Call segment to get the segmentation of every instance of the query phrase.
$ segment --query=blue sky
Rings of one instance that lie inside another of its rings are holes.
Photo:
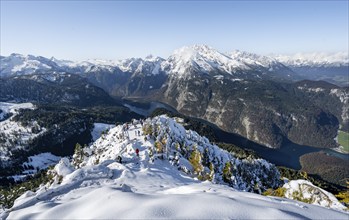
[[[98,58],[103,59],[118,59],[130,57],[144,57],[149,54],[157,55],[166,58],[176,49],[185,45],[200,44],[207,44],[223,52],[227,52],[236,49],[263,54],[277,53],[282,54],[290,54],[300,52],[327,52],[348,51],[348,1],[199,1],[26,1],[1,1],[1,55],[8,55],[13,52],[77,60]]]

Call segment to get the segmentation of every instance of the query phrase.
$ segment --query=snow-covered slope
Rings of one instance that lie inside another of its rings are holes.
[[[2,120],[6,118],[6,115],[12,114],[10,115],[16,114],[19,109],[34,109],[34,105],[31,103],[19,103],[21,104],[12,103],[0,102],[0,108],[1,112],[0,113],[0,120]]]
[[[187,131],[173,119],[162,116],[147,121],[143,122],[138,122],[113,128],[82,152],[78,150],[74,156],[73,164],[66,158],[62,159],[51,172],[55,177],[53,182],[42,187],[36,192],[27,192],[17,199],[11,209],[0,212],[0,216],[4,219],[25,219],[29,218],[42,219],[56,218],[61,219],[74,219],[78,218],[101,219],[111,218],[116,219],[147,219],[162,218],[180,219],[184,218],[207,219],[292,219],[296,218],[325,219],[347,219],[349,215],[346,213],[285,199],[264,196],[236,190],[226,184],[217,184],[222,178],[222,174],[219,170],[224,162],[230,162],[232,166],[231,170],[236,171],[241,164],[250,164],[250,170],[244,170],[256,173],[251,180],[258,181],[258,164],[262,165],[263,172],[272,171],[274,166],[263,160],[256,160],[246,161],[240,160],[213,145],[205,138],[201,137],[195,132]],[[204,156],[198,156],[202,149],[209,149],[204,151],[214,165],[214,172],[210,172],[213,182],[198,180],[198,170],[193,168],[195,163],[189,162],[186,153],[190,154],[189,158],[199,161],[203,167],[201,173],[207,172],[204,165]],[[249,188],[245,185],[235,185],[233,180],[232,186]],[[240,175],[233,172],[232,180]],[[122,157],[122,163],[118,163],[118,156]],[[137,147],[140,151],[138,157],[135,152]],[[162,152],[157,150],[162,146]]]
[[[30,176],[34,176],[39,171],[47,169],[49,166],[56,165],[59,161],[61,158],[50,153],[46,152],[47,153],[42,153],[28,157],[28,161],[23,163],[22,166],[24,169],[21,174],[11,176],[16,182],[18,181],[22,181]]]
[[[26,103],[16,104],[12,103],[0,102],[0,160],[0,164],[6,165],[12,154],[11,152],[19,149],[23,149],[27,146],[29,141],[39,135],[43,134],[47,129],[40,127],[36,121],[32,121],[28,122],[28,125],[24,126],[20,123],[11,119],[16,115],[19,109],[34,109],[34,105],[31,103]]]
[[[188,46],[175,50],[173,54],[169,57],[163,65],[163,68],[168,70],[171,73],[176,74],[180,77],[190,73],[190,71],[196,70],[197,71],[207,73],[217,70],[224,71],[222,72],[230,73],[237,69],[243,70],[250,68],[243,63],[232,59],[228,56],[208,46],[204,45],[195,45],[193,46]]]
[[[250,66],[251,69],[260,69],[262,68],[266,70],[264,71],[275,71],[281,69],[285,69],[286,67],[275,59],[271,57],[259,55],[243,51],[236,50],[229,54],[229,56],[234,60],[239,61],[243,63],[247,66]]]
[[[229,54],[222,53],[206,45],[195,45],[193,46],[189,46],[178,49],[162,64],[162,68],[168,72],[176,76],[181,77],[187,76],[189,74],[194,71],[204,73],[223,73],[231,75],[241,76],[242,74],[248,77],[255,78],[261,78],[266,74],[280,70],[288,74],[292,72],[282,64],[272,58],[246,52],[239,51],[235,51]]]
[[[310,182],[305,180],[293,180],[289,182],[284,184],[283,188],[286,188],[285,195],[286,198],[302,200],[303,201],[307,201],[308,203],[328,207],[335,209],[342,210],[346,209],[346,207],[339,202],[336,198],[335,196],[320,188],[315,186]]]
[[[116,64],[121,70],[125,72],[129,72],[135,74],[156,75],[158,74],[161,69],[161,64],[164,60],[165,59],[159,57],[155,57],[151,55],[150,55],[145,58],[146,59],[137,58],[133,58],[122,60],[117,61]]]
[[[95,141],[99,138],[100,138],[104,131],[108,130],[116,126],[114,125],[102,123],[94,123],[94,125],[93,129],[91,133],[92,137],[92,140]]]
[[[31,74],[37,72],[56,71],[59,70],[59,66],[53,61],[47,58],[39,56],[16,54],[14,53],[9,56],[5,57],[6,56],[1,56],[0,61],[0,77],[5,77],[15,75],[26,75]]]

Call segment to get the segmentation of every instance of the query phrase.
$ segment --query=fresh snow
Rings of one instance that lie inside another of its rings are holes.
[[[10,158],[13,150],[25,148],[30,140],[44,133],[47,129],[40,127],[36,121],[30,121],[28,126],[23,126],[18,122],[11,119],[16,116],[19,109],[35,109],[34,105],[31,103],[24,103],[18,104],[12,103],[0,102],[0,108],[2,111],[0,115],[1,120],[6,114],[11,113],[12,115],[11,117],[6,119],[7,120],[0,121],[0,136],[1,140],[0,151],[0,161],[3,162],[8,161]],[[36,129],[36,133],[32,132]]]
[[[31,166],[35,169],[31,170],[25,170],[24,173],[27,174],[34,174],[38,171],[36,170],[43,170],[48,168],[49,166],[57,164],[61,158],[50,153],[42,153],[28,157],[28,162],[23,163],[22,167]]]
[[[3,111],[0,114],[0,120],[2,120],[5,115],[10,113],[15,114],[20,109],[34,109],[34,105],[31,103],[20,103],[20,104],[4,102],[0,102],[0,109]]]
[[[37,173],[38,171],[47,169],[50,166],[55,165],[60,161],[61,157],[56,156],[50,153],[43,153],[39,154],[28,157],[28,161],[23,163],[22,166],[25,170],[19,175],[15,175],[11,176],[16,182],[21,181],[22,181],[28,177],[33,175]]]
[[[94,127],[91,133],[93,141],[95,141],[99,138],[101,137],[102,133],[102,132],[107,131],[112,128],[116,126],[115,125],[102,123],[94,123]]]
[[[55,182],[40,187],[36,192],[28,191],[16,200],[14,206],[7,210],[0,210],[1,219],[53,219],[75,219],[79,218],[98,219],[194,219],[314,219],[348,219],[349,215],[343,212],[291,200],[273,197],[267,197],[255,194],[236,190],[226,185],[217,184],[207,181],[202,182],[173,165],[173,161],[160,159],[150,160],[150,150],[154,145],[154,140],[150,137],[142,134],[142,125],[135,120],[133,125],[129,124],[126,130],[124,125],[111,128],[108,133],[103,135],[85,150],[83,162],[74,167],[67,158],[62,158],[51,172],[56,175]],[[172,139],[182,138],[190,147],[192,143],[198,147],[207,145],[223,162],[234,158],[225,152],[210,144],[206,138],[198,136],[196,132],[187,131],[175,121],[164,116],[160,116],[143,123],[160,127],[160,132],[168,132]],[[186,159],[181,157],[179,162],[188,169],[191,169]],[[265,169],[271,169],[271,164],[263,161]],[[117,156],[122,156],[123,164],[116,161]],[[140,149],[139,158],[135,153],[136,148]],[[140,137],[137,131],[141,132]]]
[[[296,194],[303,199],[308,199],[312,200],[311,203],[312,204],[328,207],[335,209],[342,210],[346,209],[346,207],[340,203],[334,195],[320,188],[315,186],[310,182],[306,180],[293,180],[286,183],[285,183],[283,187],[286,188],[285,197],[288,198],[293,199],[294,195]]]

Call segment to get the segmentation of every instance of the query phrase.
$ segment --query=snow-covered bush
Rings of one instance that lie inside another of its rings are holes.
[[[218,183],[226,183],[237,189],[253,192],[259,192],[264,191],[269,188],[276,188],[281,184],[280,175],[275,165],[269,163],[263,159],[254,159],[252,156],[245,159],[238,159],[231,154],[210,143],[208,139],[197,134],[195,131],[187,130],[173,119],[166,116],[159,116],[152,119],[147,119],[143,126],[143,131],[149,131],[148,135],[153,138],[154,144],[154,151],[165,156],[170,155],[171,159],[176,156],[180,158],[177,163],[171,163],[177,166],[183,171],[191,174],[202,180],[211,180]]]

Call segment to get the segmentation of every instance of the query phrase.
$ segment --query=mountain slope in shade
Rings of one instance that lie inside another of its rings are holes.
[[[27,192],[17,199],[11,209],[0,212],[1,218],[16,219],[23,219],[30,218],[45,219],[54,217],[59,219],[88,218],[97,219],[114,218],[118,219],[123,218],[169,218],[173,219],[184,218],[193,218],[197,219],[218,218],[258,219],[262,218],[275,219],[307,218],[314,219],[345,219],[349,217],[347,213],[281,198],[267,197],[246,192],[238,191],[226,185],[212,183],[208,181],[201,182],[196,178],[191,164],[181,152],[172,158],[175,149],[185,153],[185,149],[198,150],[205,146],[209,148],[209,155],[217,157],[211,161],[218,167],[221,162],[230,160],[233,165],[230,169],[249,162],[237,159],[223,151],[215,148],[204,138],[191,131],[185,131],[181,125],[166,117],[161,116],[150,120],[146,120],[143,127],[137,122],[125,129],[125,125],[113,128],[90,146],[84,150],[83,154],[78,153],[74,155],[74,165],[66,158],[62,159],[51,172],[55,177],[52,183],[42,187],[36,192]],[[154,142],[161,137],[167,137],[165,154],[155,153]],[[260,163],[265,171],[273,167],[270,163],[253,160],[246,172],[256,172],[258,166],[252,166]],[[178,137],[188,146],[180,149],[173,145],[167,143],[179,141]],[[146,137],[144,134],[138,135],[138,131],[148,132],[151,124],[155,133],[151,132]],[[216,172],[213,182],[219,181],[221,173]],[[117,156],[123,157],[123,163],[116,162]],[[138,158],[135,152],[136,147],[140,150]],[[233,172],[232,180],[239,176]]]

